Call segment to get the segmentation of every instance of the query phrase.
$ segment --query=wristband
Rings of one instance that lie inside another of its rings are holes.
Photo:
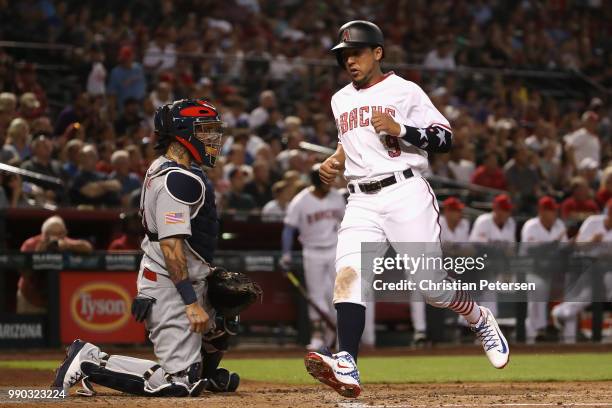
[[[185,305],[189,305],[197,302],[197,296],[189,279],[185,279],[175,284],[175,286]]]

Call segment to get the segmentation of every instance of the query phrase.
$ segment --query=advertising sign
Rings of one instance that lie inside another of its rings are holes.
[[[136,272],[96,272],[62,271],[60,275],[60,336],[62,343],[71,343],[75,338],[98,343],[142,343],[145,339],[144,325],[136,322],[130,312],[132,300],[136,294]]]

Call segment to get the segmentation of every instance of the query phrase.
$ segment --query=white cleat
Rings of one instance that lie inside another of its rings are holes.
[[[487,307],[480,306],[481,314],[481,319],[476,323],[470,327],[476,334],[482,345],[489,360],[494,367],[500,369],[504,368],[508,364],[510,353],[508,343],[500,329],[491,311]]]
[[[361,391],[359,376],[359,372],[353,358],[349,353],[344,351],[333,355],[329,351],[323,350],[320,352],[311,352],[307,354],[304,360],[307,371],[311,375],[316,379],[329,386],[345,398],[354,398],[358,397]]]

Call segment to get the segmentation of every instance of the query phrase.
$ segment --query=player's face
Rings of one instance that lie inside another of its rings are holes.
[[[455,224],[459,222],[462,216],[462,212],[460,210],[450,209],[444,209],[444,215],[448,223]]]
[[[539,211],[539,215],[543,224],[548,226],[552,226],[552,224],[556,221],[557,215],[557,211],[555,210],[545,210],[543,209]]]
[[[511,215],[511,211],[499,208],[494,208],[494,210],[493,210],[496,221],[504,225]]]
[[[359,85],[366,84],[370,81],[377,65],[382,57],[382,47],[377,47],[373,49],[370,47],[363,47],[361,48],[350,48],[342,50],[342,57],[345,64],[345,68],[354,83]]]

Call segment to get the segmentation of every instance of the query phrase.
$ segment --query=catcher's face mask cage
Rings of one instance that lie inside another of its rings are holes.
[[[213,168],[220,153],[223,132],[221,122],[210,122],[194,122],[193,135],[192,142],[200,153],[201,159],[201,164],[207,167]]]

